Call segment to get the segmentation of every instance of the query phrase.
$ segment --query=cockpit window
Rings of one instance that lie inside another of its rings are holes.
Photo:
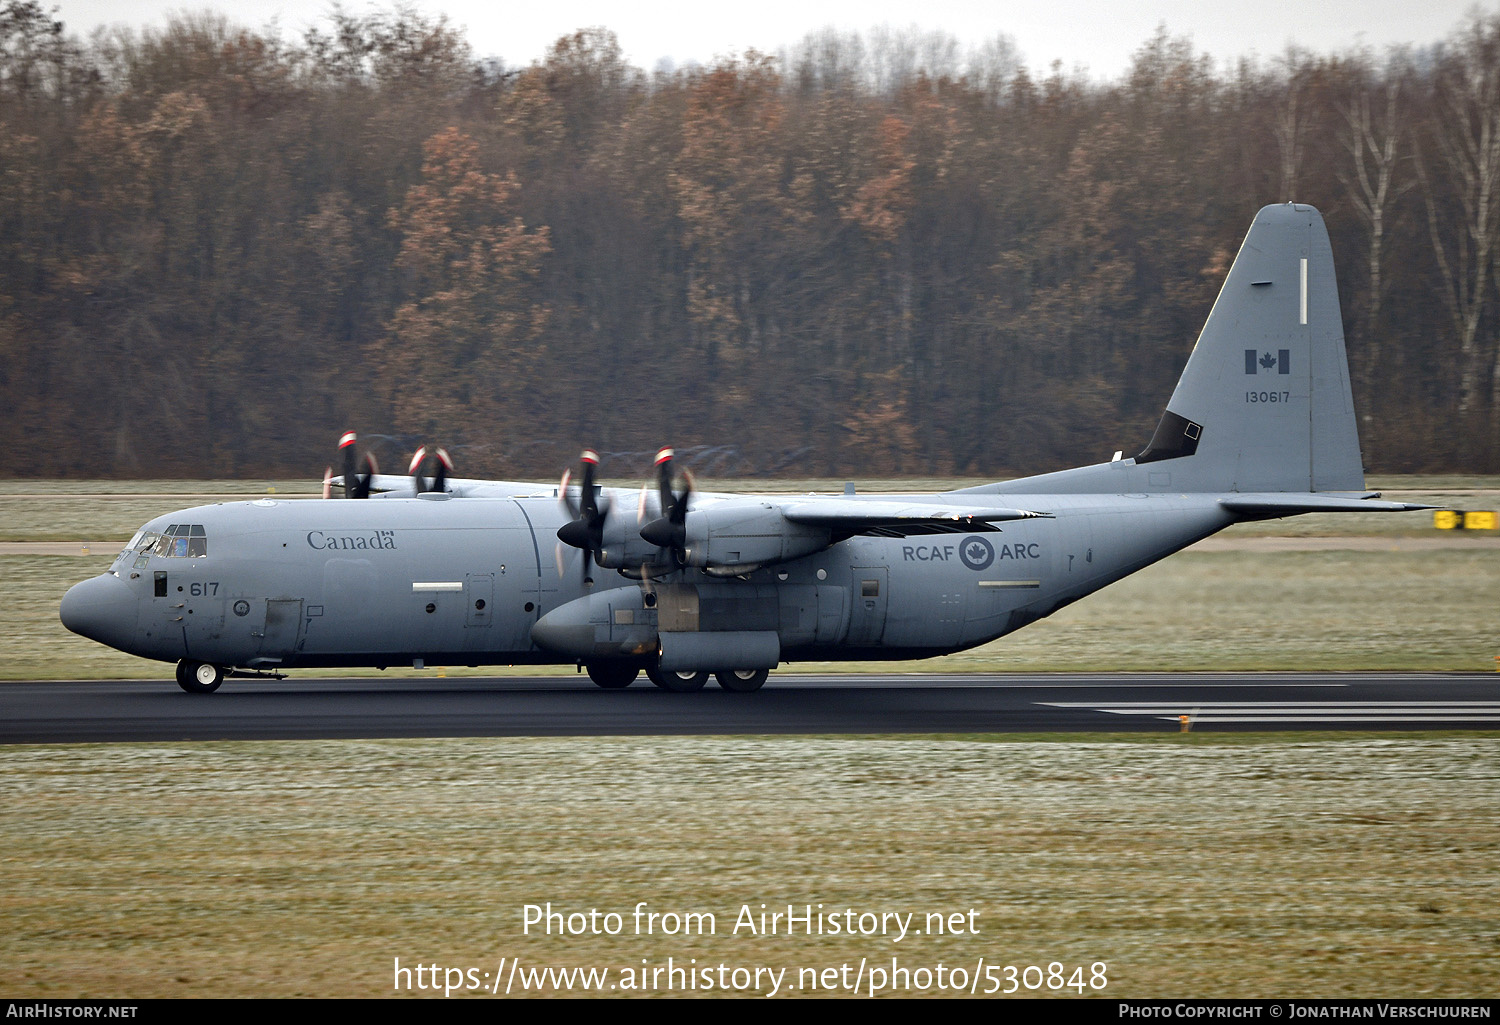
[[[207,540],[204,526],[196,524],[171,524],[154,540],[154,547],[144,547],[142,551],[162,557],[183,558],[199,558],[207,556]],[[143,540],[143,545],[149,544],[153,534],[148,533]]]

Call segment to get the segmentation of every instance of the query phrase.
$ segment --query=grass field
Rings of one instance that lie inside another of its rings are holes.
[[[0,994],[6,997],[377,996],[393,994],[394,961],[495,973],[503,957],[549,966],[653,970],[696,957],[698,966],[787,969],[782,989],[812,981],[798,970],[898,964],[911,970],[978,966],[1030,966],[1107,967],[1103,997],[1492,997],[1500,975],[1500,766],[1494,734],[1192,734],[1138,736],[599,738],[18,746],[0,756]],[[897,670],[1493,669],[1500,571],[1490,550],[1394,551],[1366,544],[1363,550],[1184,552],[990,646]],[[170,678],[170,667],[117,654],[62,630],[56,606],[66,586],[108,565],[107,550],[88,557],[0,555],[0,673],[9,678]],[[144,519],[228,489],[191,482],[103,482],[80,499],[28,482],[0,483],[0,518],[11,540],[125,539]],[[915,914],[976,912],[977,934],[940,936],[755,936],[731,931],[740,907]],[[523,935],[523,906],[550,902],[562,912],[620,912],[622,936]],[[628,923],[638,901],[655,911],[715,915],[714,935],[636,936]],[[1306,518],[1291,523],[1334,535],[1431,530],[1428,516]],[[1492,509],[1496,480],[1402,481],[1445,504]],[[1289,534],[1286,523],[1234,529]],[[265,494],[267,481],[236,493]]]
[[[598,738],[40,747],[8,749],[0,763],[1,987],[6,997],[381,996],[393,993],[394,961],[494,971],[503,956],[532,965],[629,968],[697,958],[699,964],[799,969],[899,963],[913,969],[986,964],[1107,966],[1104,997],[1492,997],[1500,980],[1500,768],[1493,736],[1167,735],[1149,739],[877,738]],[[740,907],[916,913],[977,911],[977,934],[907,937],[732,934]],[[658,912],[714,914],[713,936],[523,935],[523,905],[629,914],[640,900]]]

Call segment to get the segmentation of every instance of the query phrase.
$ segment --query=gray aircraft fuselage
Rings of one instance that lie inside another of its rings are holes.
[[[990,532],[850,538],[819,553],[728,579],[711,579],[687,569],[646,589],[608,569],[594,569],[595,584],[585,586],[574,550],[559,576],[553,554],[557,530],[567,519],[555,498],[408,498],[358,502],[270,499],[200,507],[160,517],[142,529],[157,532],[176,522],[204,525],[208,554],[193,559],[123,551],[110,572],[92,582],[87,624],[81,594],[68,615],[92,637],[146,658],[260,668],[344,666],[528,664],[592,660],[581,651],[566,655],[537,646],[531,631],[548,614],[591,594],[609,610],[594,627],[599,658],[654,655],[656,626],[671,598],[692,591],[699,631],[775,631],[784,661],[838,658],[913,658],[962,650],[995,639],[1233,522],[1234,518],[1208,496],[1026,496],[1024,504],[1054,512],[1054,518],[1016,521]],[[901,496],[908,503],[944,501],[935,496]]]

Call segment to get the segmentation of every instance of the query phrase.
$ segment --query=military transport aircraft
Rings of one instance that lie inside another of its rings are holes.
[[[159,517],[143,526],[106,572],[69,589],[59,611],[67,629],[138,656],[178,663],[177,682],[189,693],[213,692],[227,675],[273,675],[303,667],[576,663],[603,689],[627,687],[641,671],[667,691],[697,691],[712,673],[728,691],[754,691],[782,661],[921,658],[971,648],[1012,632],[1236,522],[1323,511],[1406,511],[1428,507],[1385,501],[1365,490],[1329,237],[1317,210],[1287,203],[1259,211],[1151,440],[1136,457],[939,494],[778,496],[696,493],[663,449],[654,494],[596,485],[597,455],[584,452],[581,479],[556,485],[452,479],[447,454],[419,452],[408,477],[380,476],[346,435],[344,474],[326,483],[361,501],[260,500],[204,506]]]

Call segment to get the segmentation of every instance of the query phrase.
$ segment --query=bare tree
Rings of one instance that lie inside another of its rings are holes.
[[[1403,54],[1393,56],[1383,74],[1376,74],[1365,58],[1349,64],[1349,89],[1336,102],[1341,121],[1338,140],[1352,162],[1337,175],[1367,234],[1366,265],[1368,284],[1358,335],[1357,357],[1363,394],[1372,395],[1372,374],[1380,362],[1380,313],[1387,287],[1385,277],[1387,235],[1397,200],[1416,183],[1398,179],[1399,164],[1405,159],[1408,111],[1403,91],[1411,88],[1407,82],[1410,71]]]
[[[1417,167],[1425,198],[1432,250],[1443,284],[1443,300],[1459,349],[1459,416],[1472,437],[1485,397],[1485,375],[1491,375],[1491,406],[1500,396],[1500,367],[1495,364],[1494,330],[1482,331],[1500,249],[1500,18],[1476,14],[1451,47],[1441,54],[1432,81],[1432,115],[1424,143],[1416,148]]]

